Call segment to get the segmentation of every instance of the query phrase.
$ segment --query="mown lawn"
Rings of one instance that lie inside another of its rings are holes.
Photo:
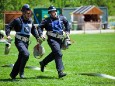
[[[65,68],[64,73],[65,71],[68,75],[62,79],[58,79],[57,72],[55,68],[55,64],[56,63],[52,62],[46,66],[45,71],[43,74],[40,70],[34,70],[26,68],[25,69],[25,75],[26,79],[20,79],[18,75],[16,81],[11,81],[9,75],[9,74],[11,71],[11,67],[2,67],[3,65],[10,64],[14,64],[15,60],[16,61],[18,54],[16,47],[15,48],[14,43],[12,43],[11,50],[9,55],[4,55],[4,50],[5,44],[1,43],[0,44],[0,86],[72,86],[70,85],[77,86],[115,86],[115,80],[113,80],[101,77],[96,76],[92,76],[80,75],[80,73],[99,73],[106,74],[110,75],[115,76],[115,33],[109,33],[105,34],[81,34],[71,35],[71,40],[72,38],[73,43],[69,48],[68,50],[64,51],[63,52],[63,61]],[[26,66],[34,66],[39,67],[39,61],[43,59],[50,51],[50,49],[46,41],[42,44],[45,48],[46,52],[44,56],[40,59],[35,59],[33,56],[33,47],[36,43],[36,41],[32,36],[31,38],[31,43],[29,47],[30,54],[31,54]]]

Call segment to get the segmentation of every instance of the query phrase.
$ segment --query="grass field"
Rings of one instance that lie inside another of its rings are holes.
[[[65,68],[64,73],[65,71],[68,75],[62,79],[58,79],[57,72],[55,68],[55,64],[54,61],[47,65],[47,66],[44,73],[38,70],[34,70],[25,68],[25,75],[26,79],[19,79],[19,76],[17,76],[17,81],[11,81],[9,75],[10,71],[11,73],[11,68],[9,67],[1,67],[2,66],[6,64],[12,64],[16,61],[18,53],[16,48],[15,47],[13,42],[12,45],[11,50],[9,55],[4,55],[4,47],[5,47],[3,43],[0,44],[0,81],[0,86],[115,86],[115,80],[113,80],[101,77],[96,76],[92,76],[80,75],[80,73],[101,73],[110,75],[115,76],[115,33],[109,33],[105,34],[85,34],[71,35],[71,39],[75,41],[74,42],[67,51],[62,51],[63,53],[63,61]],[[30,54],[31,54],[29,59],[27,63],[27,66],[35,66],[39,67],[39,61],[43,59],[50,51],[50,49],[47,44],[47,42],[44,42],[43,45],[45,47],[46,53],[43,58],[39,59],[35,59],[32,54],[33,48],[33,47],[36,43],[35,39],[32,37],[31,39],[32,41],[29,47]]]

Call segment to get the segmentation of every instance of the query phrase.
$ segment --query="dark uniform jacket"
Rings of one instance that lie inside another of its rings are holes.
[[[38,31],[40,34],[40,35],[44,34],[41,32],[43,32],[43,28],[45,28],[46,31],[53,31],[54,28],[52,28],[52,22],[58,20],[61,22],[62,30],[69,33],[70,32],[70,28],[69,23],[66,18],[67,17],[61,16],[56,17],[58,18],[47,17],[49,18],[44,19],[38,27]],[[60,33],[60,32],[59,31],[59,33]]]
[[[22,22],[26,24],[29,23],[27,24],[32,24],[31,32],[34,37],[38,38],[38,36],[39,36],[37,31],[34,25],[33,24],[32,20],[31,19],[27,20],[24,20],[23,16],[20,17],[15,19],[10,23],[9,24],[6,28],[5,31],[7,36],[11,35],[10,34],[10,32],[13,28],[16,32],[16,33],[20,32],[22,28]],[[29,37],[30,35],[19,34],[22,36],[30,38]],[[21,19],[21,20],[20,21],[20,19]]]

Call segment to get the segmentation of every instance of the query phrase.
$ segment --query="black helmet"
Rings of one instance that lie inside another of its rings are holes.
[[[28,11],[26,10],[31,10],[29,5],[27,4],[23,5],[23,6],[21,10],[23,12]]]
[[[52,11],[57,11],[57,10],[52,4],[48,9],[48,13]]]

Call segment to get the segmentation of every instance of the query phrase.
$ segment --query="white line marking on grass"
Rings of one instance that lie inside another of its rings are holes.
[[[40,68],[35,66],[27,66],[24,68],[35,70],[40,70]],[[0,67],[11,67],[11,68],[15,65],[13,64],[7,64]],[[45,69],[45,71],[48,71],[53,72],[55,71]]]
[[[25,68],[31,69],[34,70],[40,70],[40,67],[32,66],[26,66]],[[43,70],[53,72],[55,71],[49,70],[47,70],[46,68]]]
[[[0,67],[11,67],[11,68],[15,65],[13,64],[7,64]]]
[[[79,75],[83,75],[92,76],[96,76],[110,79],[115,80],[115,77],[110,75],[98,73],[79,73]],[[40,68],[35,66],[28,66],[24,67],[26,68],[34,70],[40,70]],[[11,67],[11,68],[15,65],[13,64],[7,64],[2,66],[3,67]],[[76,76],[76,73],[67,72],[67,74],[73,74],[71,75],[75,74]],[[55,71],[45,69],[45,71],[48,71],[53,72]],[[78,75],[78,74],[77,73],[77,75]]]
[[[98,73],[80,73],[80,75],[84,75],[91,76],[96,76],[106,78],[115,80],[115,77],[110,75]]]
[[[41,70],[40,67],[32,66],[26,66],[25,68],[31,69],[34,70]],[[47,70],[45,67],[44,71],[55,72],[51,70]]]

